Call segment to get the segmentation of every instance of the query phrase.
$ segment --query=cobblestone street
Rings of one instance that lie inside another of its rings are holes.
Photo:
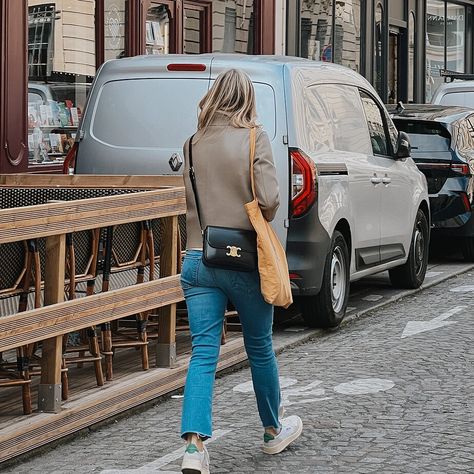
[[[323,336],[278,355],[286,414],[300,414],[305,426],[303,434],[289,449],[277,456],[268,456],[261,452],[262,433],[250,384],[250,372],[246,368],[216,380],[214,418],[216,437],[209,445],[212,473],[333,473],[435,473],[474,472],[474,309],[472,273],[465,274],[387,306],[347,325],[340,330]],[[180,472],[181,443],[178,436],[179,420],[182,400],[178,394],[149,409],[122,419],[10,468],[7,472],[26,473],[87,473],[92,472],[123,473]]]

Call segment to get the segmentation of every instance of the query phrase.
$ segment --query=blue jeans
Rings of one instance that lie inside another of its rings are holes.
[[[259,414],[264,427],[279,427],[278,415],[280,403],[280,392],[277,363],[272,344],[273,306],[266,303],[262,297],[258,272],[239,272],[207,267],[202,263],[202,250],[188,250],[182,267],[181,280],[187,306],[192,342],[192,355],[185,386],[181,433],[182,438],[188,433],[198,433],[204,440],[212,436],[212,401],[213,387],[218,359],[225,311],[229,299],[238,312],[242,326],[244,342],[251,368],[252,378]]]

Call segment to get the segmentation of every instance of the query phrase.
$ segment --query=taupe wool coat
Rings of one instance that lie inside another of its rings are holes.
[[[203,230],[207,225],[244,229],[253,229],[243,205],[253,199],[250,185],[249,152],[250,129],[232,127],[227,117],[220,115],[203,131],[198,131],[193,137],[193,161],[200,204]],[[267,133],[260,128],[257,132],[254,166],[256,194],[264,217],[269,221],[273,220],[279,205],[279,190],[270,142]],[[196,209],[196,205],[189,175],[189,138],[183,148],[185,159],[184,178],[186,193],[187,213],[186,217],[187,231],[187,249],[202,249],[202,234]]]

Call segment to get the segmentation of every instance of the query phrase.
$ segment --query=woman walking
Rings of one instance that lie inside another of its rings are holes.
[[[187,306],[192,340],[192,355],[185,386],[181,434],[187,445],[181,470],[185,474],[209,474],[209,456],[203,442],[212,436],[211,420],[213,387],[218,359],[226,304],[230,301],[238,312],[242,326],[244,342],[250,363],[258,410],[264,429],[263,451],[269,454],[278,454],[302,433],[302,420],[296,416],[280,419],[280,392],[277,363],[272,345],[273,306],[265,302],[260,289],[259,270],[247,271],[231,270],[203,262],[203,238],[208,228],[251,231],[252,227],[243,205],[253,200],[249,161],[251,140],[255,140],[254,169],[255,190],[259,205],[266,220],[271,222],[279,206],[279,193],[271,147],[267,134],[256,126],[255,94],[251,80],[243,71],[232,69],[220,75],[200,103],[198,130],[184,145],[186,164],[184,172],[187,207],[187,247],[181,275],[181,281]],[[240,247],[229,247],[229,255],[239,257]]]

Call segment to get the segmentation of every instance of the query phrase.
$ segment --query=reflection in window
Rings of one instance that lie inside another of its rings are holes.
[[[146,54],[169,54],[170,24],[170,13],[167,5],[156,2],[152,3],[147,12],[146,27]]]
[[[361,5],[361,0],[336,1],[335,30],[335,41],[334,62],[349,67],[358,72],[360,67],[360,59]]]
[[[126,56],[125,50],[126,8],[126,0],[104,0],[104,56],[105,60],[120,58]]]
[[[204,10],[199,8],[188,8],[184,7],[184,53],[191,54],[199,54],[203,52],[202,44],[203,42],[201,37],[204,33],[202,25],[203,25],[203,20]]]
[[[332,0],[305,0],[301,2],[300,12],[301,22],[301,45],[300,56],[304,58],[329,62],[333,62],[332,31],[333,15]],[[340,60],[342,61],[342,47],[341,50]]]
[[[415,68],[416,35],[415,28],[415,16],[412,11],[409,16],[408,35],[408,102],[413,103],[414,101]]]
[[[428,103],[436,90],[443,81],[439,70],[444,68],[445,40],[445,3],[440,0],[429,0],[427,3],[427,14],[426,57],[426,99]]]
[[[464,72],[465,68],[464,62],[465,54],[465,47],[464,43],[465,33],[465,7],[463,6],[450,3],[447,3],[446,39],[446,53],[447,59],[446,68],[453,71],[460,72]]]
[[[87,94],[96,71],[95,38],[95,11],[96,5],[94,0],[62,0],[60,12],[55,6],[58,2],[42,3],[37,0],[28,0],[28,137],[29,159],[31,164],[60,164],[74,142],[76,130],[83,112]]]
[[[255,0],[214,0],[212,3],[212,52],[232,52],[244,54],[252,54],[254,51],[254,28]]]
[[[389,148],[387,138],[385,132],[383,118],[380,109],[373,99],[365,93],[361,92],[361,97],[368,125],[373,152],[376,155],[389,155]]]
[[[384,47],[384,35],[383,12],[382,6],[378,4],[375,11],[375,23],[374,46],[373,74],[374,82],[374,86],[380,96],[383,97],[383,64],[382,55]]]

